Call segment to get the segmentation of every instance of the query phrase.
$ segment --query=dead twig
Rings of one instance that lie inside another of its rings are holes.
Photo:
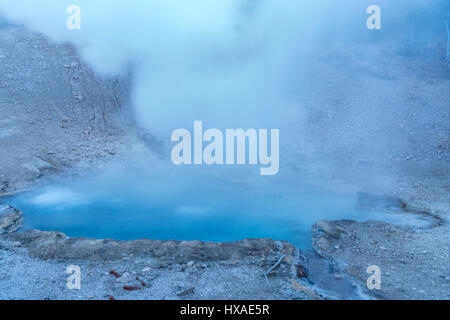
[[[271,287],[270,283],[267,276],[275,269],[279,266],[285,257],[285,255],[282,255],[277,261],[268,271],[263,274],[269,287]]]
[[[285,257],[285,255],[282,255],[278,260],[265,274],[267,275],[271,273],[274,269],[278,267],[279,263],[280,265],[281,263]]]
[[[269,287],[271,287],[271,286],[266,273],[263,274]]]

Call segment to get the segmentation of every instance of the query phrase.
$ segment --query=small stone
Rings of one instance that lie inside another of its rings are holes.
[[[194,287],[190,287],[190,288],[180,291],[182,292],[177,293],[177,296],[182,297],[189,296],[187,295],[192,295],[194,293],[195,289]]]
[[[126,272],[118,278],[117,277],[116,282],[123,283],[127,283],[132,281],[133,279],[133,278],[129,272]]]
[[[14,208],[6,205],[2,205],[0,202],[0,234],[7,234],[12,233],[18,230],[22,225],[23,220],[22,213]]]
[[[84,96],[80,93],[78,93],[74,95],[75,100],[79,101],[83,101],[84,100]]]
[[[113,150],[109,149],[104,149],[104,151],[111,155],[115,155],[117,153]]]
[[[274,244],[279,250],[282,250],[283,248],[283,244],[279,241],[275,241]]]
[[[132,291],[141,290],[141,287],[137,286],[124,285],[123,288],[124,290],[128,291]]]
[[[308,275],[306,269],[302,265],[298,264],[296,266],[296,274],[298,278],[306,278]]]

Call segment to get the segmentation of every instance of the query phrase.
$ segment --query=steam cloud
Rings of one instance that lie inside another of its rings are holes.
[[[406,30],[404,19],[410,11],[432,6],[441,0],[376,0],[334,1],[328,0],[125,0],[0,0],[0,15],[12,22],[21,24],[46,34],[55,41],[72,43],[79,49],[82,56],[98,72],[111,75],[123,73],[131,67],[134,75],[133,104],[138,124],[165,138],[176,128],[190,128],[194,120],[202,120],[207,127],[226,128],[281,128],[283,136],[293,128],[298,132],[305,110],[292,97],[291,87],[300,87],[309,81],[301,73],[310,71],[310,58],[318,55],[329,43],[340,39],[363,40],[368,37],[365,27],[366,7],[375,4],[382,6],[383,29],[392,30],[400,25],[398,34]],[[81,8],[82,28],[76,32],[66,29],[67,7],[74,4]],[[368,115],[372,114],[372,110],[364,110]]]
[[[135,73],[134,103],[140,124],[154,131],[166,134],[168,130],[186,125],[197,119],[210,121],[212,126],[237,126],[250,127],[258,125],[269,127],[281,126],[292,114],[291,105],[283,94],[283,82],[290,67],[304,56],[318,50],[318,39],[329,31],[339,29],[348,30],[339,26],[339,22],[345,22],[349,32],[355,22],[363,29],[365,8],[372,3],[368,1],[363,1],[233,0],[222,1],[198,0],[147,0],[112,1],[108,0],[2,0],[0,10],[10,21],[22,23],[50,36],[57,41],[68,41],[80,48],[83,56],[99,72],[116,74],[133,64]],[[82,28],[79,32],[66,30],[66,8],[72,4],[80,6],[82,13]],[[409,1],[396,1],[395,14],[402,15],[408,7],[426,3],[421,0]],[[389,7],[389,1],[377,1]],[[393,10],[385,10],[389,14],[394,14]]]

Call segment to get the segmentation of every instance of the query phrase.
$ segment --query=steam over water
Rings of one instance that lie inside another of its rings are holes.
[[[96,72],[110,76],[132,75],[132,106],[137,124],[168,143],[172,130],[179,128],[191,129],[195,120],[203,121],[206,128],[252,128],[280,129],[280,173],[273,177],[259,177],[257,168],[240,167],[214,168],[201,166],[190,168],[173,166],[167,157],[163,166],[152,169],[150,163],[136,170],[124,168],[108,171],[98,177],[68,184],[52,186],[11,199],[25,214],[26,227],[62,231],[71,236],[110,237],[122,239],[142,238],[225,241],[253,237],[269,237],[290,241],[302,247],[309,247],[309,227],[320,219],[365,219],[381,215],[364,213],[357,209],[354,197],[330,195],[305,184],[303,178],[307,174],[326,186],[329,179],[342,175],[359,183],[378,184],[385,189],[391,188],[390,172],[377,168],[350,169],[342,174],[353,159],[384,164],[384,154],[405,144],[402,139],[392,141],[398,130],[396,118],[386,113],[379,92],[384,89],[395,98],[403,93],[389,85],[382,88],[379,74],[371,45],[389,41],[403,43],[406,34],[416,31],[418,41],[425,41],[440,33],[443,20],[437,13],[448,4],[439,0],[376,0],[382,11],[382,29],[375,34],[366,28],[366,9],[374,1],[290,0],[131,0],[125,1],[97,0],[0,0],[0,15],[9,21],[42,32],[54,41],[71,43],[77,48],[81,56]],[[356,69],[352,76],[361,76],[361,68],[375,74],[375,80],[363,78],[359,87],[332,93],[328,81],[332,78],[341,84],[351,80],[347,72]],[[67,6],[77,4],[81,10],[81,30],[66,29]],[[368,97],[360,105],[342,104],[345,97]],[[332,121],[317,126],[316,118],[335,119],[342,127]],[[356,68],[347,56],[338,54],[344,52],[360,59]],[[426,12],[425,17],[410,20],[411,14]],[[325,71],[319,68],[324,59],[328,65]],[[321,165],[334,170],[320,170]],[[429,27],[418,28],[414,23]]]
[[[367,0],[342,1],[326,0],[227,0],[210,1],[206,0],[147,0],[112,1],[108,0],[59,0],[0,0],[0,13],[13,22],[19,23],[46,34],[55,40],[73,43],[87,62],[98,72],[115,75],[126,72],[131,68],[134,75],[133,100],[137,122],[152,131],[166,137],[175,128],[186,127],[196,120],[203,120],[209,127],[232,128],[290,128],[289,124],[296,124],[297,134],[305,112],[291,97],[307,84],[312,60],[328,49],[331,43],[361,42],[375,38],[366,28],[366,8],[374,3]],[[421,11],[443,1],[436,0],[401,0],[395,1],[379,0],[376,4],[382,7],[384,39],[408,33],[412,26],[410,21],[405,20],[412,10]],[[77,4],[81,10],[81,30],[71,31],[66,29],[67,6]],[[433,21],[433,11],[427,18]]]
[[[325,194],[317,190],[300,190],[291,185],[279,185],[273,180],[259,177],[252,181],[241,180],[230,172],[230,178],[225,180],[221,174],[202,169],[195,169],[187,174],[185,170],[175,170],[164,174],[127,171],[121,174],[116,171],[116,176],[106,175],[65,184],[48,186],[42,189],[17,196],[7,201],[24,211],[25,220],[24,229],[58,230],[74,237],[79,236],[94,238],[110,238],[128,240],[145,238],[163,240],[233,241],[248,238],[270,238],[289,241],[301,248],[311,248],[310,227],[317,221],[323,219],[339,219],[343,218],[358,220],[382,219],[395,223],[403,223],[426,225],[426,221],[422,221],[407,214],[399,213],[392,215],[378,211],[365,211],[357,207],[356,197]]]

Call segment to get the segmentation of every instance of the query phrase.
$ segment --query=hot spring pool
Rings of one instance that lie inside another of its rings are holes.
[[[386,220],[390,221],[401,220],[402,216],[373,211],[365,211],[357,208],[356,197],[326,194],[316,191],[300,191],[288,183],[283,185],[276,180],[244,181],[235,176],[224,179],[216,176],[182,175],[172,173],[146,175],[138,173],[132,173],[109,175],[49,186],[2,200],[22,211],[25,219],[23,229],[38,229],[48,231],[60,231],[72,237],[105,238],[128,240],[143,238],[165,240],[197,240],[218,242],[240,240],[246,238],[270,238],[289,241],[301,248],[311,248],[310,228],[316,222],[323,219]]]

